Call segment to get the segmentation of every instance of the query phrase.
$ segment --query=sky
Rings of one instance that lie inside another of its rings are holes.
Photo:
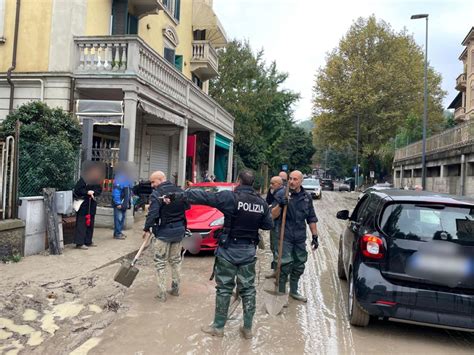
[[[326,54],[336,47],[355,19],[372,15],[391,24],[392,28],[399,32],[405,27],[420,46],[425,47],[425,20],[409,20],[412,14],[429,13],[428,59],[431,66],[443,76],[442,88],[448,93],[444,100],[446,108],[458,93],[454,89],[456,77],[462,72],[462,63],[457,59],[464,48],[461,43],[474,23],[474,0],[344,0],[214,0],[214,9],[225,29],[229,39],[247,39],[255,51],[264,48],[266,62],[276,61],[278,69],[289,74],[285,87],[301,94],[301,99],[294,107],[294,117],[297,122],[311,117],[311,102],[314,79],[317,70],[325,65]]]

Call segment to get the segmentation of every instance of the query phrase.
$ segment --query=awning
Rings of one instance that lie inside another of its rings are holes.
[[[227,36],[223,27],[218,18],[214,12],[211,5],[208,0],[193,0],[193,31],[198,30],[206,30],[206,40],[208,40],[217,48],[225,46],[228,43]]]
[[[76,114],[81,124],[84,118],[92,119],[95,125],[123,125],[123,101],[99,100],[76,100]]]
[[[153,116],[160,118],[173,124],[181,127],[185,127],[185,122],[184,118],[178,115],[165,110],[147,101],[140,99],[138,105],[141,110]]]
[[[456,109],[462,106],[462,92],[459,92],[455,98],[448,107],[448,109]]]
[[[216,138],[215,142],[216,146],[227,150],[230,150],[231,140],[219,134],[216,134]]]

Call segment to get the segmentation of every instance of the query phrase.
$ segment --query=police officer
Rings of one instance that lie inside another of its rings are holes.
[[[197,189],[186,191],[185,196],[191,204],[202,204],[218,208],[224,215],[224,229],[219,239],[219,245],[216,252],[215,268],[216,290],[216,303],[214,320],[211,325],[203,327],[202,331],[210,335],[222,337],[224,333],[224,328],[228,315],[228,310],[233,290],[236,283],[238,292],[242,299],[244,324],[240,329],[243,336],[248,339],[252,337],[252,325],[256,304],[256,292],[254,284],[255,280],[256,250],[259,240],[258,229],[270,230],[273,224],[268,205],[252,188],[255,178],[254,173],[250,170],[243,170],[239,174],[235,191],[223,191],[216,193],[207,192]]]
[[[275,202],[272,209],[272,217],[278,221],[281,217],[281,212],[284,205],[288,204],[284,238],[281,270],[279,284],[279,291],[286,294],[286,285],[289,276],[290,284],[290,297],[301,302],[307,302],[307,298],[300,294],[298,290],[298,283],[300,278],[304,271],[307,259],[306,242],[307,236],[306,223],[309,225],[312,235],[311,247],[315,250],[319,247],[317,227],[316,223],[318,220],[315,213],[311,196],[302,188],[303,174],[299,171],[292,171],[289,178],[290,197],[286,200],[284,188],[275,194]]]
[[[279,233],[278,223],[275,223],[273,227],[270,232],[270,248],[272,252],[273,256],[273,261],[272,259],[271,266],[272,272],[264,277],[268,279],[277,277],[275,271],[277,263],[277,257]],[[271,206],[275,199],[275,195],[279,190],[284,188],[284,184],[283,179],[279,176],[275,176],[271,178],[269,191],[267,192],[266,201],[269,206]]]
[[[155,171],[150,177],[151,186],[154,190],[150,197],[150,206],[145,222],[143,238],[147,238],[151,228],[155,237],[154,246],[154,261],[157,272],[158,284],[158,293],[156,299],[162,302],[166,301],[165,273],[166,263],[169,262],[171,267],[172,279],[171,289],[169,293],[174,296],[179,296],[180,274],[182,243],[185,233],[186,226],[185,211],[190,207],[188,203],[182,199],[174,201],[168,204],[163,202],[163,197],[173,193],[183,193],[183,190],[179,188],[167,180],[166,175],[161,171]]]

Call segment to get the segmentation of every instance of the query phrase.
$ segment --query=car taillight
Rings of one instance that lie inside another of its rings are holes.
[[[365,257],[373,259],[380,259],[384,257],[384,253],[383,240],[376,236],[365,234],[361,239],[361,247],[362,253]]]

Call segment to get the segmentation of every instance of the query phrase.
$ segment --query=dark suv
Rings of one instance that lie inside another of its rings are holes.
[[[320,183],[321,183],[322,190],[325,190],[334,191],[334,184],[332,180],[330,179],[322,179]]]
[[[387,190],[369,192],[362,197],[350,216],[347,210],[337,212],[337,218],[349,221],[347,227],[339,242],[338,275],[341,279],[348,278],[348,312],[351,324],[358,326],[367,326],[371,316],[380,318],[470,331],[474,330],[474,200],[432,193],[391,189]]]

